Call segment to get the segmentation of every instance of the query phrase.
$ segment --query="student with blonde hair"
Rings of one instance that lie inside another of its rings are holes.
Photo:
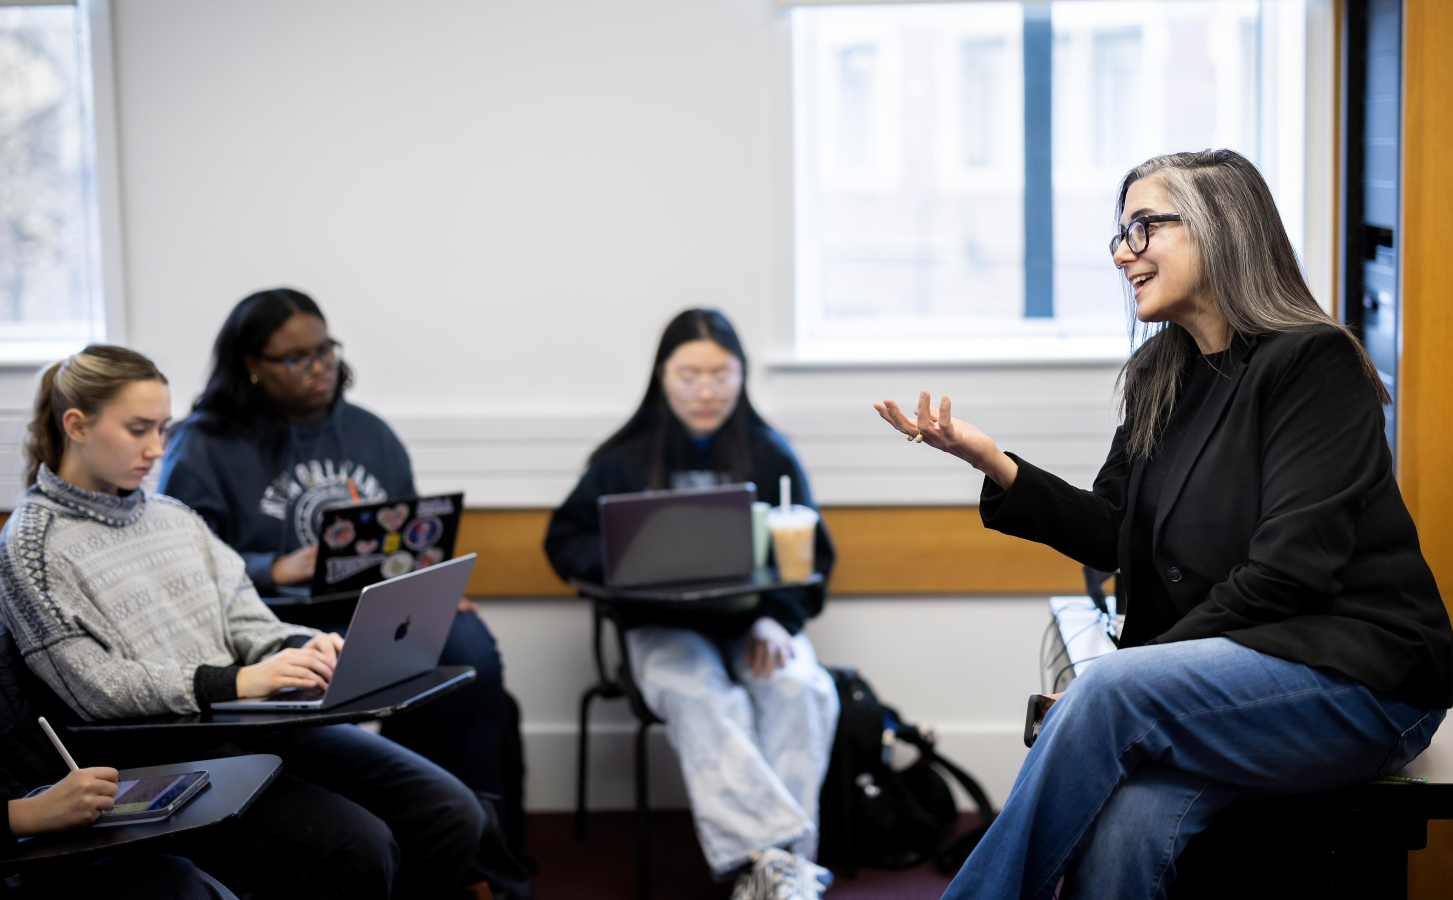
[[[95,344],[44,371],[26,441],[28,490],[0,533],[0,614],[28,666],[83,720],[199,712],[215,701],[266,695],[279,688],[326,685],[343,642],[335,635],[281,622],[259,600],[239,557],[182,503],[139,487],[161,456],[171,402],[166,379],[149,359],[127,348]],[[211,848],[206,867],[220,878],[263,896],[331,897],[446,896],[460,888],[485,822],[474,795],[454,777],[411,751],[349,725],[266,732],[237,740],[244,751],[277,753],[287,768],[236,825],[237,842]],[[125,751],[153,763],[226,753],[169,738]]]

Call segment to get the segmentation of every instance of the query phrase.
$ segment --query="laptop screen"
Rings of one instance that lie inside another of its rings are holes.
[[[757,498],[755,485],[748,483],[698,489],[648,492],[602,496],[599,501],[605,583],[613,587],[636,587],[748,577],[753,570],[751,504]]]

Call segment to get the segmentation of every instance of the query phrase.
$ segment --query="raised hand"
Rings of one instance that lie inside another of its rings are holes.
[[[921,391],[913,420],[905,414],[895,401],[889,399],[873,404],[879,415],[893,427],[911,440],[923,443],[961,459],[983,472],[1003,488],[1009,487],[1017,473],[1017,464],[1000,450],[994,441],[973,425],[952,417],[950,397],[943,396],[936,412],[932,407],[929,391]]]

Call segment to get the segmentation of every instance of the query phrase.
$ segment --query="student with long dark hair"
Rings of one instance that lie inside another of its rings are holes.
[[[944,898],[1160,898],[1175,876],[1175,858],[1218,809],[1245,792],[1307,792],[1339,787],[1397,770],[1426,748],[1453,699],[1453,630],[1393,475],[1383,413],[1387,392],[1358,340],[1319,307],[1306,285],[1271,194],[1255,165],[1229,149],[1155,157],[1128,172],[1120,186],[1111,248],[1145,338],[1123,368],[1123,417],[1092,490],[1079,489],[999,447],[974,426],[953,418],[948,397],[934,410],[925,391],[911,420],[890,400],[876,407],[902,433],[957,457],[985,473],[980,508],[986,526],[1048,545],[1097,570],[1120,570],[1129,605],[1118,650],[1094,662],[1051,707],[1002,811],[949,888]]]
[[[823,586],[770,592],[741,604],[634,612],[623,620],[632,669],[648,706],[666,722],[668,736],[680,759],[702,848],[716,878],[738,877],[736,898],[817,898],[827,883],[826,871],[810,862],[816,850],[818,796],[834,737],[838,706],[833,680],[820,665],[801,627],[823,609]],[[730,322],[718,311],[693,308],[669,322],[658,347],[645,397],[632,417],[593,453],[586,473],[550,522],[544,549],[561,578],[602,579],[597,499],[600,495],[753,481],[763,501],[778,503],[780,475],[791,476],[795,503],[812,504],[807,478],[790,447],[753,409],[745,387],[746,357]],[[821,523],[815,537],[815,568],[826,577],[835,554]]]
[[[283,687],[321,687],[329,680],[342,642],[338,635],[280,622],[260,600],[237,553],[216,537],[196,514],[175,499],[140,489],[141,481],[160,458],[171,402],[166,380],[149,359],[124,347],[94,345],[46,369],[38,390],[26,446],[28,490],[0,532],[0,613],[26,664],[83,720],[198,713],[214,701],[263,696]],[[244,751],[279,754],[287,767],[236,824],[229,841],[208,845],[208,870],[270,897],[447,897],[463,885],[485,824],[484,812],[471,790],[439,766],[387,739],[347,725],[251,732],[233,738]],[[186,742],[206,740],[205,731],[131,742],[128,753],[153,763],[238,753],[237,748],[199,748]],[[107,738],[107,752],[120,754],[122,738]]]
[[[215,340],[212,372],[190,415],[173,429],[163,458],[158,489],[195,509],[214,532],[245,559],[248,576],[264,595],[307,583],[312,576],[323,509],[354,501],[371,502],[417,494],[405,446],[382,419],[343,398],[353,376],[317,302],[301,291],[280,288],[253,293],[234,306]],[[471,604],[462,600],[440,662],[475,667],[476,683],[419,710],[385,720],[383,734],[439,763],[477,791],[503,794],[500,758],[501,725],[505,704],[501,662],[495,640]],[[333,611],[344,622],[348,611]]]

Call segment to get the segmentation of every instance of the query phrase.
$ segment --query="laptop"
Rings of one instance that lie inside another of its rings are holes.
[[[283,689],[267,697],[212,703],[212,711],[326,710],[433,669],[438,663],[477,556],[472,553],[363,588],[332,677],[326,689]]]
[[[739,583],[753,574],[753,550],[751,505],[756,498],[756,487],[751,482],[695,489],[654,491],[600,496],[598,503],[605,585],[613,588],[658,587],[666,591],[714,583]]]
[[[323,511],[319,527],[318,551],[312,581],[305,587],[278,586],[270,592],[288,605],[300,603],[311,604],[354,598],[368,585],[453,558],[463,507],[463,493],[424,497],[392,498],[381,502],[331,507]]]

